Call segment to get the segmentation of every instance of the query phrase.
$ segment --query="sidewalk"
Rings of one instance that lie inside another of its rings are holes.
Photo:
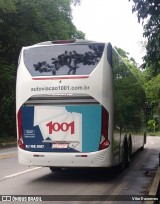
[[[160,197],[160,165],[158,168],[154,179],[150,190],[149,195],[158,196]],[[148,200],[147,204],[160,204],[160,200],[159,202],[149,201]]]

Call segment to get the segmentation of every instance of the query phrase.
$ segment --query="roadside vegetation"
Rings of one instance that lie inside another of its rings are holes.
[[[160,136],[160,131],[156,132],[149,132],[148,135],[151,136]]]
[[[141,23],[142,23],[144,31],[143,35],[147,39],[145,45],[146,50],[146,54],[144,57],[144,63],[140,66],[143,70],[140,75],[141,80],[144,86],[147,96],[149,102],[151,103],[152,107],[152,116],[148,122],[148,131],[157,134],[156,132],[160,131],[160,11],[160,5],[159,0],[128,0],[134,3],[133,4],[132,11],[137,14],[137,18],[140,24]]]
[[[15,102],[16,69],[18,61],[18,56],[22,46],[26,46],[45,41],[49,41],[71,39],[85,39],[85,34],[76,28],[72,21],[72,14],[71,5],[79,6],[80,0],[34,0],[0,0],[0,101],[1,105],[0,112],[0,144],[7,140],[8,141],[16,141],[16,125]],[[118,47],[118,50],[127,64],[134,73],[145,89],[148,101],[152,106],[152,111],[151,116],[148,121],[148,131],[156,135],[160,135],[160,109],[160,11],[159,13],[160,7],[159,0],[129,0],[134,3],[133,12],[136,12],[139,22],[143,22],[144,30],[144,35],[147,40],[145,48],[146,48],[146,55],[144,58],[144,62],[139,68],[138,66],[133,58],[130,58],[128,53]]]

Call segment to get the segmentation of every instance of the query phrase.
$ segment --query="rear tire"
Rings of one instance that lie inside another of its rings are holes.
[[[132,157],[132,140],[130,135],[128,142],[128,167],[130,165]]]
[[[146,131],[144,134],[144,139],[143,146],[141,148],[140,146],[140,151],[143,151],[144,150],[144,145],[146,144],[147,136]]]
[[[123,144],[122,155],[122,163],[120,165],[120,169],[123,170],[126,168],[128,168],[130,166],[131,158],[131,153],[130,155],[131,150],[129,150],[129,148],[128,144],[127,139],[125,139]]]

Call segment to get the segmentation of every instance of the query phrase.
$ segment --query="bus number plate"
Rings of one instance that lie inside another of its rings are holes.
[[[52,148],[56,148],[63,149],[68,148],[68,144],[64,143],[63,144],[59,143],[53,143],[52,146]]]

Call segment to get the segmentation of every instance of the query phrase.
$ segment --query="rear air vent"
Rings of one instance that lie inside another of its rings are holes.
[[[102,153],[104,154],[100,154],[96,159],[95,162],[100,162],[104,161],[106,157],[106,153]]]
[[[62,95],[38,95],[30,97],[25,103],[25,105],[57,105],[61,105],[66,104],[64,105],[71,104],[98,104],[98,102],[92,97],[88,95],[64,95],[60,94]]]

